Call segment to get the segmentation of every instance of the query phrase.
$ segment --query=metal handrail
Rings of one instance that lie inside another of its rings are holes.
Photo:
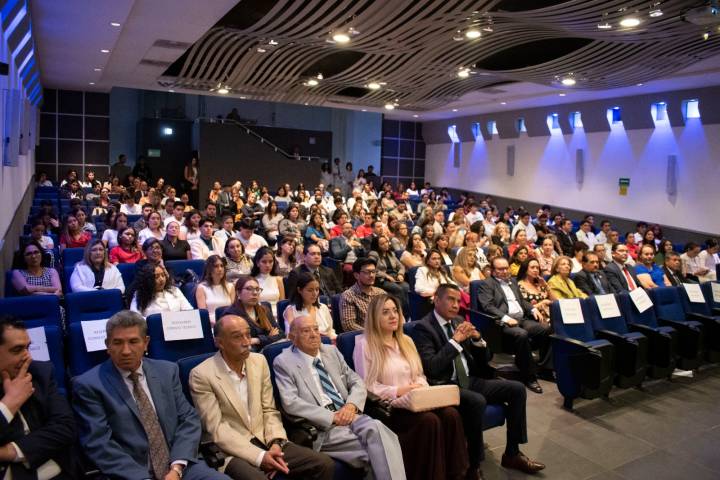
[[[230,124],[235,125],[245,131],[245,133],[253,136],[261,142],[261,143],[266,144],[276,152],[279,153],[289,159],[294,159],[310,161],[327,161],[328,159],[316,156],[301,155],[297,156],[289,153],[269,140],[250,128],[247,124],[242,123],[232,119],[207,117],[198,117],[195,121],[203,121],[209,123],[213,123]]]

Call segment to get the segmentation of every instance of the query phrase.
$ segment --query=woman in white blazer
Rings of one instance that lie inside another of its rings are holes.
[[[117,267],[108,261],[107,248],[101,239],[93,239],[86,245],[83,260],[76,264],[70,279],[70,287],[72,292],[78,292],[105,289],[119,289],[123,294],[125,291],[125,286],[121,275]]]

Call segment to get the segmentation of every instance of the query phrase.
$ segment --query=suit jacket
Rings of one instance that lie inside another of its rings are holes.
[[[330,240],[330,249],[331,257],[340,261],[344,261],[351,250],[354,250],[357,258],[364,257],[364,250],[362,247],[358,247],[354,248],[349,245],[346,236],[340,235],[335,237]]]
[[[615,262],[611,262],[605,267],[604,271],[606,274],[607,278],[615,293],[618,293],[624,291],[629,291],[628,283],[624,274]],[[626,267],[636,286],[640,287],[641,285],[637,277],[634,266],[626,265]]]
[[[72,411],[65,397],[58,392],[52,362],[32,361],[28,369],[32,376],[33,394],[19,409],[28,425],[30,431],[26,436],[21,418],[17,413],[9,424],[4,415],[0,414],[0,446],[13,441],[23,453],[29,466],[27,469],[23,463],[0,463],[0,478],[4,478],[4,472],[9,466],[14,480],[36,480],[36,469],[48,461],[53,460],[61,469],[68,479],[78,476],[76,459],[72,447],[75,441],[76,433],[75,422]],[[4,389],[0,383],[0,399],[4,394]]]
[[[478,297],[481,311],[490,315],[495,318],[499,325],[501,320],[509,311],[506,298],[499,281],[491,276],[481,282]],[[511,278],[510,281],[510,286],[523,311],[525,317],[529,319],[533,319],[532,310],[532,305],[524,299],[520,293],[516,280]]]
[[[149,478],[148,453],[148,440],[140,420],[138,407],[123,379],[111,360],[107,360],[73,380],[73,404],[78,419],[80,440],[86,453],[104,475],[129,480]],[[200,419],[183,394],[176,363],[145,358],[142,365],[158,418],[168,444],[170,460],[186,460],[190,464],[197,462],[197,451],[201,435]]]
[[[374,251],[372,251],[368,254],[368,258],[374,259],[377,263],[376,267],[378,274],[378,278],[382,279],[386,278],[387,270],[387,266],[385,260],[381,260],[378,253]],[[403,275],[405,277],[406,270],[403,264],[399,260],[395,254],[391,250],[386,257],[389,262],[396,275],[399,274]]]
[[[573,256],[573,245],[577,242],[577,238],[575,234],[571,233],[567,234],[562,229],[558,229],[556,233],[559,242],[564,255],[568,256],[572,258]]]
[[[588,295],[597,295],[601,294],[594,281],[590,277],[589,273],[583,270],[575,274],[573,279],[576,286],[578,288]],[[600,283],[606,294],[614,293],[614,290],[610,284],[606,275],[601,269],[594,273],[596,273]]]
[[[671,283],[672,286],[680,286],[684,283],[697,283],[695,280],[691,279],[681,273],[683,271],[675,272],[671,270],[666,266],[662,266],[663,272]]]
[[[415,323],[413,338],[422,362],[424,372],[430,385],[454,383],[451,380],[454,370],[454,359],[460,352],[447,339],[438,322],[434,310],[420,320]],[[492,370],[488,364],[490,354],[487,348],[477,347],[469,339],[460,344],[466,359],[470,376],[482,378],[490,378],[494,376]],[[460,317],[451,320],[454,329],[464,320]]]
[[[248,393],[249,412],[239,395],[228,373],[222,356],[219,352],[203,362],[191,371],[189,381],[194,404],[202,420],[203,427],[210,440],[218,445],[221,450],[229,456],[238,457],[253,465],[262,449],[250,442],[254,437],[266,445],[275,438],[287,439],[282,423],[281,416],[275,405],[269,369],[266,358],[261,354],[251,352],[245,363]]]
[[[341,293],[342,288],[333,270],[322,265],[319,268],[321,295],[333,296],[333,295]],[[286,289],[287,295],[296,290],[296,286],[298,279],[299,273],[308,273],[312,274],[311,270],[305,265],[300,265],[291,271],[287,278],[287,285]]]
[[[288,347],[275,359],[273,364],[276,382],[284,411],[293,416],[304,418],[320,429],[313,446],[315,450],[319,452],[328,432],[333,426],[334,412],[324,408],[318,388],[304,356],[296,347]],[[349,367],[336,347],[329,345],[322,344],[320,348],[320,354],[322,362],[338,392],[345,402],[354,404],[361,412],[364,408],[366,399],[366,387],[360,376]]]
[[[559,274],[555,274],[546,282],[549,289],[558,299],[586,298],[587,294],[578,288],[573,280],[573,279],[568,278],[566,282]]]

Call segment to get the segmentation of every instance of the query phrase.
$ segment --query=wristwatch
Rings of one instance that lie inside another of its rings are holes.
[[[286,439],[277,438],[272,440],[269,444],[270,448],[271,447],[276,444],[280,447],[282,451],[286,445],[289,441]]]
[[[180,466],[176,464],[177,465],[172,465],[171,469],[178,475],[179,480],[182,480],[183,476],[183,468]]]

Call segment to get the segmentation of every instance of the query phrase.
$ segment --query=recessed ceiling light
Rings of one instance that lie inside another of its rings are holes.
[[[110,25],[113,27],[120,27],[121,25],[120,23],[116,22],[110,22]]]
[[[566,77],[561,80],[561,83],[566,86],[572,86],[576,84],[576,80],[572,77]]]
[[[709,32],[705,32],[703,35],[703,40],[708,40],[710,35],[710,33]]]
[[[501,105],[505,105],[508,103],[504,101],[499,103],[501,103]]]
[[[244,100],[245,99],[248,97],[244,96],[240,96],[239,98]]]
[[[222,87],[217,90],[218,93],[224,95],[229,93],[229,92],[228,88],[224,87]]]
[[[393,110],[395,109],[395,105],[388,103],[389,104],[385,104],[384,108],[387,110]]]
[[[413,118],[419,118],[419,115],[415,114],[414,113]]]
[[[111,51],[108,49],[101,49],[101,51],[100,49],[101,53],[108,53]]]
[[[564,93],[560,93],[559,95],[560,97],[564,97],[567,95]]]
[[[372,90],[378,90],[382,87],[381,86],[379,83],[375,82],[372,82],[367,84],[367,88],[371,89]]]
[[[453,112],[457,112],[459,110],[457,109],[452,109]]]
[[[638,83],[635,85],[639,87],[645,85],[642,83]]]
[[[168,92],[170,93],[174,93],[176,92],[172,89],[169,89]]]
[[[477,29],[473,28],[468,30],[465,33],[466,38],[471,39],[476,39],[480,37],[481,37],[481,31]]]
[[[306,102],[303,104],[306,106],[310,105]]]
[[[641,23],[639,19],[635,17],[626,17],[620,21],[620,26],[621,26],[625,28],[632,28],[637,26]]]
[[[364,112],[367,112],[367,109],[363,109],[360,111]]]
[[[462,69],[458,71],[457,75],[461,78],[468,78],[470,74],[470,71],[467,69]]]
[[[612,25],[607,22],[603,22],[605,23],[598,24],[597,27],[599,29],[604,30],[611,29],[612,27]]]
[[[311,78],[306,82],[307,86],[309,86],[313,87],[318,85],[319,83],[317,79]]]
[[[267,50],[265,48],[259,47],[255,50],[259,53],[266,53]]]
[[[95,82],[89,82],[89,85],[95,85]]]
[[[95,73],[96,72],[99,72],[103,70],[100,68],[94,68]]]
[[[653,18],[655,18],[659,17],[663,15],[663,11],[659,8],[648,11],[650,12],[649,13],[649,16]]]
[[[347,33],[338,32],[333,35],[332,39],[337,43],[343,44],[351,42],[350,41],[350,37]]]

